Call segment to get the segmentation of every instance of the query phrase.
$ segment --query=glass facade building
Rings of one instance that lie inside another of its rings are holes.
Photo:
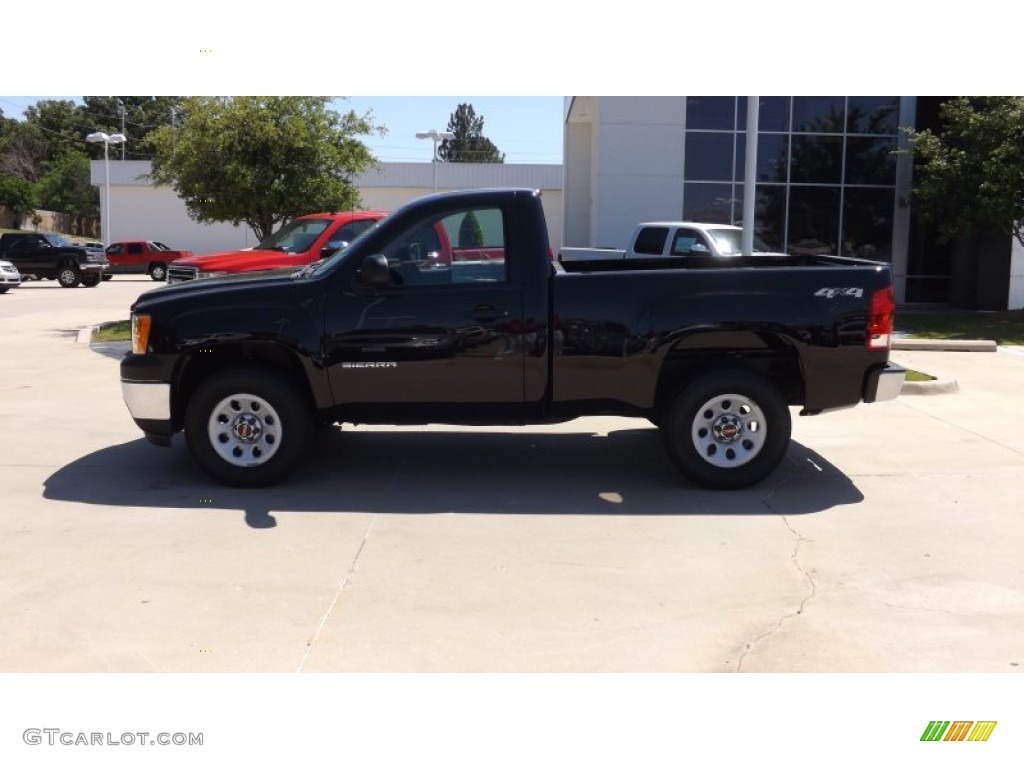
[[[900,96],[791,97],[759,98],[756,174],[755,232],[771,247],[793,253],[826,253],[890,261],[892,257],[897,194],[897,148],[900,120]],[[744,215],[747,97],[718,97],[694,96],[686,97],[683,178],[683,219],[741,225]]]

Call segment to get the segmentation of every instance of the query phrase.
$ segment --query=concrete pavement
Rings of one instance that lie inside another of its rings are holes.
[[[0,606],[0,671],[1019,671],[1024,659],[1024,571],[1018,566],[1024,533],[1024,436],[1013,417],[1024,381],[1024,356],[1003,350],[987,355],[901,351],[892,355],[898,363],[960,382],[959,395],[908,398],[794,421],[794,442],[783,468],[757,487],[723,494],[696,489],[677,477],[647,421],[595,417],[557,426],[520,428],[349,428],[320,434],[309,465],[280,487],[248,492],[214,485],[191,462],[180,435],[168,450],[144,442],[121,401],[116,360],[75,342],[80,327],[126,317],[133,298],[154,284],[147,278],[118,277],[93,289],[59,289],[55,283],[31,283],[0,297]]]

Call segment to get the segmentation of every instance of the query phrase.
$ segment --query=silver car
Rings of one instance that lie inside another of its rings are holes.
[[[6,293],[11,288],[19,287],[21,283],[21,276],[15,265],[8,261],[4,260],[0,260],[0,294]]]

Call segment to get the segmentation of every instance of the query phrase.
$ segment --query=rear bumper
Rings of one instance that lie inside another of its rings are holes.
[[[865,379],[864,394],[863,399],[865,403],[881,402],[894,399],[900,394],[906,375],[906,370],[889,362],[883,367],[879,367],[869,371]]]

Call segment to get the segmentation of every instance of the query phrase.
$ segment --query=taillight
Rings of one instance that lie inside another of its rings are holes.
[[[895,299],[893,286],[888,286],[876,291],[872,294],[867,326],[867,339],[866,344],[869,349],[879,349],[888,348],[894,328]]]

